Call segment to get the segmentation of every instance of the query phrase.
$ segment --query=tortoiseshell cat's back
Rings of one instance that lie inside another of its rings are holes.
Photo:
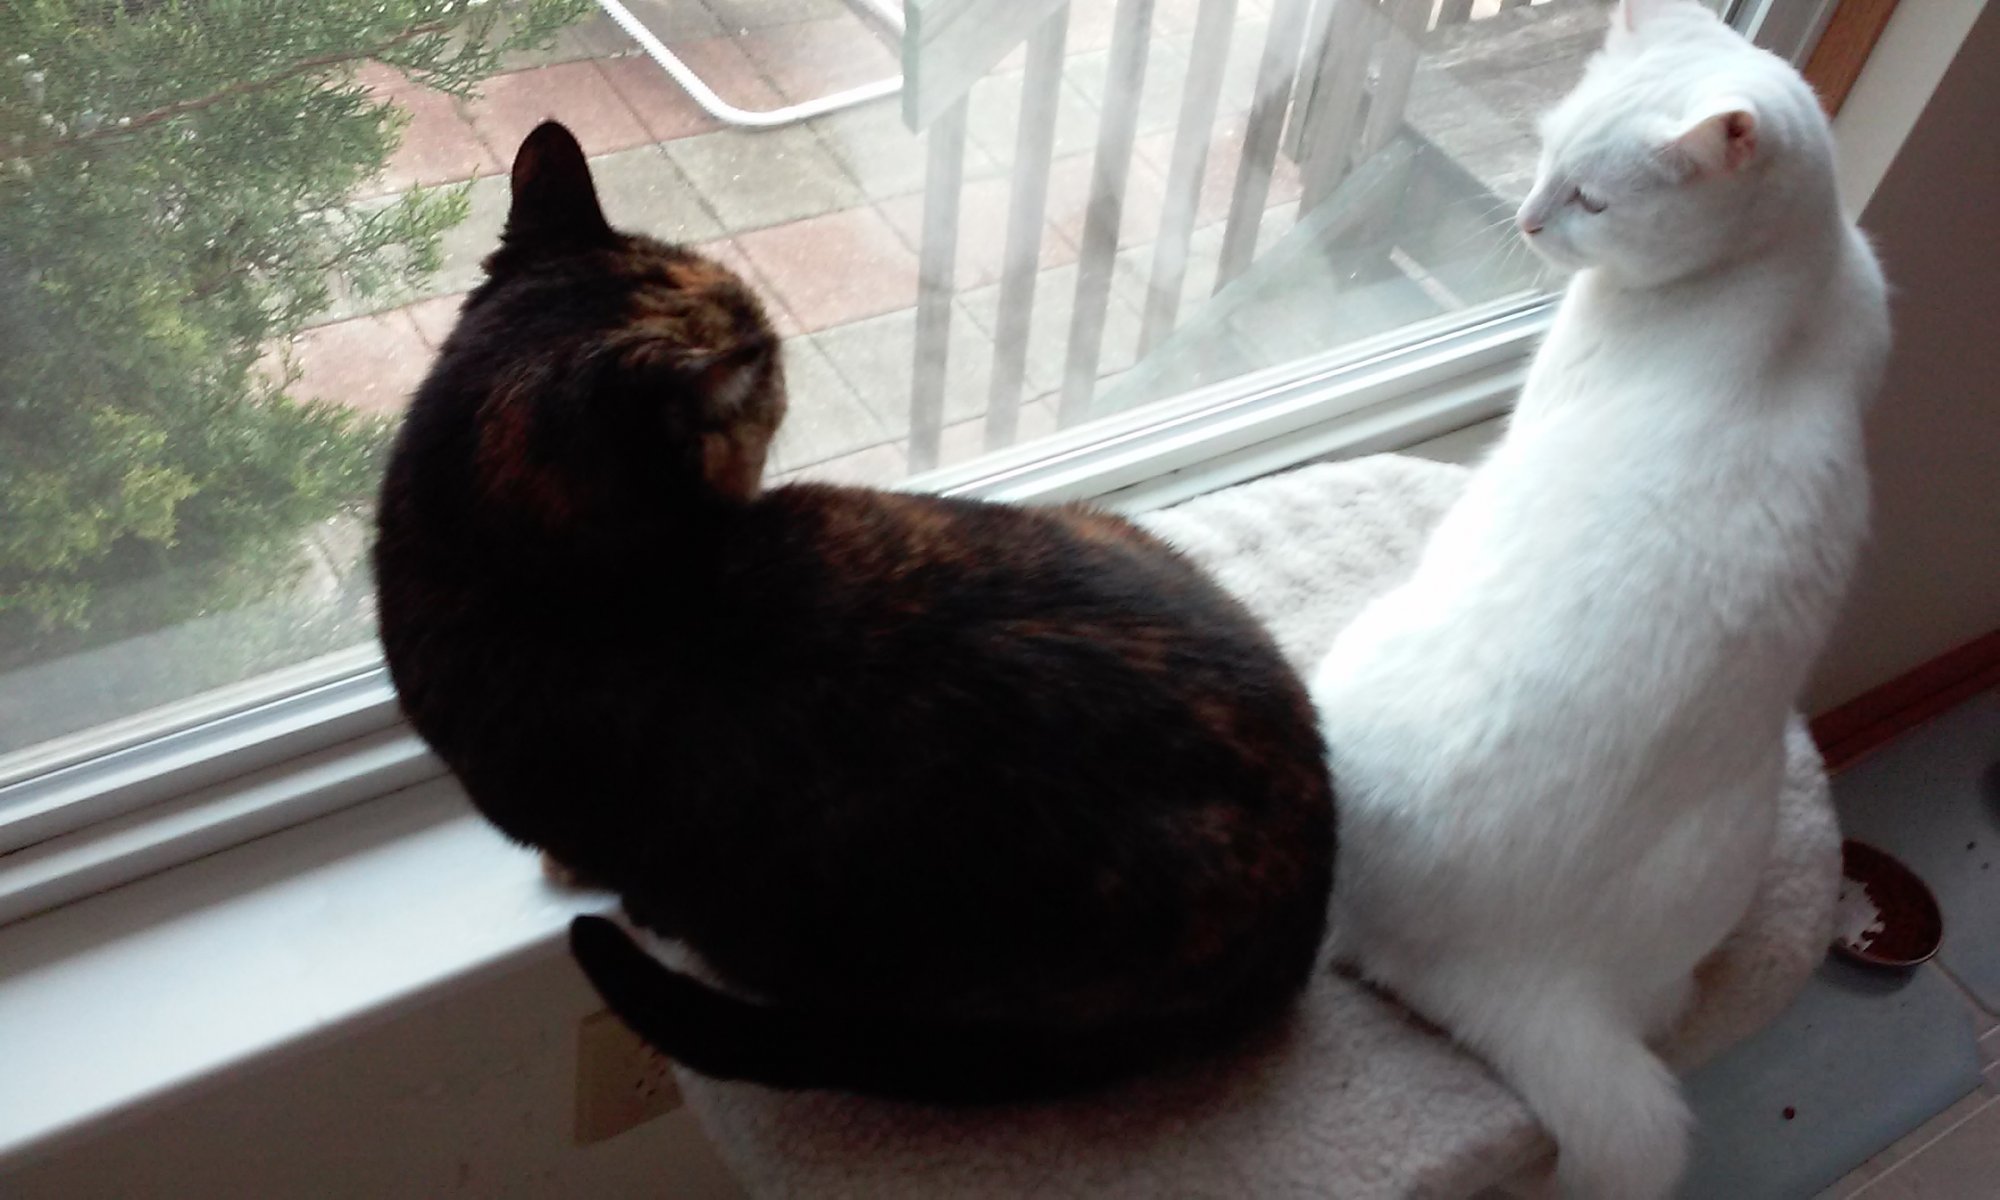
[[[408,716],[499,829],[620,895],[635,922],[693,948],[728,993],[661,967],[606,921],[579,920],[572,947],[611,1008],[662,1051],[711,1076],[947,1102],[1046,1097],[1097,1085],[1227,1042],[1279,1015],[1307,979],[1323,932],[1334,848],[1332,799],[1308,696],[1253,618],[1188,562],[1118,517],[1081,508],[1034,509],[807,484],[760,490],[764,453],[785,409],[780,350],[754,296],[724,268],[683,249],[609,229],[580,151],[561,126],[543,125],[521,147],[507,232],[406,420],[385,485],[376,553],[383,643]]]

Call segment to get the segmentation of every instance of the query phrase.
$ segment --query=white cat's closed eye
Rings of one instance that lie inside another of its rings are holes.
[[[1579,188],[1573,188],[1567,200],[1576,204],[1588,213],[1594,214],[1603,212],[1606,207],[1605,202],[1585,192]]]

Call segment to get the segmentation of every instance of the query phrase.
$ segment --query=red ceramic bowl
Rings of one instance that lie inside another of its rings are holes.
[[[1937,954],[1942,938],[1942,916],[1934,898],[1922,880],[1894,857],[1865,843],[1849,840],[1843,842],[1843,876],[1836,911],[1835,950],[1853,960],[1870,966],[1904,968],[1920,964]]]

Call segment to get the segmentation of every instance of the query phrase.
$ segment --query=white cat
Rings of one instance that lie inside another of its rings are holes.
[[[1337,951],[1493,1063],[1555,1137],[1562,1190],[1590,1200],[1656,1200],[1671,1195],[1685,1163],[1688,1116],[1672,1074],[1647,1047],[1685,1007],[1694,968],[1745,914],[1770,850],[1787,717],[1836,614],[1866,525],[1867,491],[1859,424],[1888,348],[1884,286],[1872,253],[1836,203],[1830,132],[1811,91],[1789,65],[1751,45],[1692,0],[1621,0],[1606,44],[1575,91],[1546,118],[1539,178],[1517,221],[1540,254],[1577,272],[1530,373],[1510,430],[1435,532],[1411,581],[1372,604],[1339,638],[1314,680],[1342,808]]]

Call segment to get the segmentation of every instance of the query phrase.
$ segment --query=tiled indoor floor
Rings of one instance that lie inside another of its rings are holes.
[[[903,125],[897,100],[888,99],[772,131],[725,128],[699,109],[621,30],[599,16],[563,33],[550,52],[516,59],[469,102],[417,87],[393,71],[371,65],[363,80],[410,115],[399,151],[356,200],[375,205],[414,185],[470,183],[471,217],[445,236],[445,264],[420,297],[344,298],[290,342],[301,393],[392,414],[420,379],[505,219],[507,164],[522,135],[548,116],[564,120],[586,148],[612,223],[695,244],[745,274],[764,296],[786,341],[793,405],[774,457],[776,472],[883,483],[905,475],[925,143]],[[726,99],[746,108],[771,108],[894,74],[896,55],[839,0],[653,0],[630,7]],[[1018,54],[974,88],[950,349],[945,461],[980,452],[1008,187],[1021,78]],[[1044,234],[1031,366],[1020,437],[1054,429],[1052,401],[1087,201],[1113,0],[1075,0]],[[1196,5],[1193,0],[1160,0],[1120,245],[1132,256],[1154,238]],[[1264,28],[1265,4],[1242,3],[1200,211],[1204,228],[1223,220]],[[1133,361],[1144,279],[1124,268],[1116,273],[1101,373],[1114,375]],[[1299,188],[1294,168],[1281,157],[1266,220],[1290,225]],[[1212,229],[1196,239],[1196,256],[1220,242]]]
[[[1976,1050],[1946,1071],[1911,1054],[1896,1089],[1917,1095],[1917,1073],[1932,1075],[1930,1118],[1875,1153],[1819,1200],[1986,1200],[2000,1195],[2000,970],[2000,918],[1992,850],[2000,830],[2000,693],[1989,691],[1918,727],[1835,777],[1835,793],[1845,835],[1882,847],[1918,873],[1934,894],[1944,918],[1944,940],[1937,958],[1920,969],[1945,982],[1939,990],[1957,1011],[1945,1010],[1938,1024],[1977,1041]],[[1858,1094],[1842,1100],[1866,1103]]]
[[[1981,1048],[1987,1062],[1987,1083],[1868,1161],[1816,1200],[1988,1200],[2000,1192],[2000,1081],[2000,1025],[1982,1039]]]

